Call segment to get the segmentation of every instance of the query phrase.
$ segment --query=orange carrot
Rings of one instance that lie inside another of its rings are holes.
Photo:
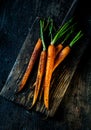
[[[42,46],[42,42],[40,38],[39,38],[35,46],[30,59],[27,67],[22,79],[19,86],[18,91],[19,92],[23,89],[27,81],[29,76],[31,73],[33,68],[38,56],[39,56]]]
[[[46,64],[46,60],[47,56],[46,47],[44,41],[43,31],[44,27],[44,20],[40,20],[40,31],[41,37],[43,48],[42,53],[41,51],[40,58],[38,67],[38,71],[37,74],[35,87],[33,101],[32,106],[34,106],[34,104],[35,104],[38,97],[38,96],[40,89],[42,81],[43,76],[44,76]]]
[[[59,52],[63,49],[63,45],[62,44],[58,44],[55,48],[55,55],[57,56]]]
[[[53,71],[57,68],[57,67],[67,56],[70,52],[72,47],[75,43],[75,42],[79,40],[82,36],[83,35],[81,31],[80,30],[77,34],[70,43],[70,44],[65,47],[58,55],[55,59],[55,61]]]
[[[70,53],[71,49],[69,46],[66,46],[55,59],[55,61],[53,71],[54,71],[59,64],[64,60],[69,53]]]
[[[44,91],[44,103],[46,108],[48,109],[49,107],[49,95],[50,85],[52,74],[53,69],[54,65],[55,53],[55,46],[53,45],[49,45],[48,50],[47,62],[46,67],[46,71],[45,75],[44,86],[43,85]]]
[[[32,106],[34,105],[37,99],[40,89],[40,88],[42,81],[43,76],[45,72],[46,61],[46,57],[47,55],[46,51],[42,51],[40,57],[39,63],[37,76],[36,81],[35,89],[34,94]]]

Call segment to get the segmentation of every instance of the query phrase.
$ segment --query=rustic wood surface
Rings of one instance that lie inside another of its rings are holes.
[[[78,63],[76,70],[73,76],[65,94],[54,116],[45,120],[41,120],[41,114],[36,112],[35,113],[35,108],[32,112],[32,110],[28,111],[21,106],[17,104],[16,105],[15,98],[12,103],[12,101],[7,97],[6,96],[8,92],[7,88],[6,90],[6,94],[3,90],[2,92],[4,93],[0,96],[0,130],[8,130],[6,129],[13,130],[24,130],[22,129],[31,130],[29,129],[38,130],[72,130],[90,130],[91,128],[91,8],[88,0],[87,1],[83,1],[79,0],[80,4],[78,8],[76,10],[76,15],[81,22],[81,27],[83,23],[84,25],[83,29],[85,29],[86,33],[86,35],[81,43],[79,42],[76,47],[78,47],[78,45],[87,45],[87,47]],[[14,1],[10,0],[4,1],[6,0],[1,0],[0,3],[0,89],[2,88],[11,69],[15,61],[16,57],[23,42],[24,41],[27,34],[28,29],[31,25],[37,15],[41,14],[40,8],[47,2],[52,5],[53,5],[54,1],[50,0],[50,1],[45,0],[41,2],[37,0],[28,0],[24,1],[24,0],[20,1],[16,0]],[[61,18],[59,23],[59,25],[62,20],[64,16],[65,12],[68,8],[71,1],[62,0],[63,4],[59,6],[63,8],[61,8],[60,17]],[[71,53],[68,59],[64,60],[66,61],[59,67],[63,67],[63,64],[71,60],[69,60],[73,53],[76,52],[76,48],[74,46],[74,50]],[[28,89],[27,87],[22,93],[23,96],[23,92],[27,91]],[[26,65],[28,61],[26,61],[25,67],[27,66]],[[14,98],[12,94],[11,99]],[[12,89],[10,91],[14,92]],[[15,83],[18,84],[18,81]],[[44,11],[42,8],[42,12]],[[28,39],[32,39],[30,38],[28,37]],[[23,74],[21,74],[20,79],[22,75]],[[10,78],[9,76],[7,80]],[[17,86],[13,88],[15,89]],[[66,10],[63,9],[66,8]],[[54,16],[53,17],[55,20]],[[52,12],[52,8],[51,11]]]
[[[33,89],[34,91],[33,85],[35,81],[37,69],[37,63],[36,65],[31,76],[30,75],[29,81],[25,87],[25,88],[21,93],[17,94],[16,95],[16,91],[20,82],[27,65],[30,56],[32,52],[33,47],[35,44],[36,40],[35,40],[37,36],[36,36],[38,33],[37,34],[35,29],[35,32],[33,31],[35,35],[34,35],[30,33],[28,35],[21,50],[17,59],[12,70],[11,71],[4,87],[3,88],[1,92],[1,95],[5,97],[9,100],[13,101],[21,105],[22,105],[28,109],[31,107],[32,100],[33,96]],[[45,109],[45,108],[42,102],[40,100],[37,104],[33,110],[40,111],[38,112],[44,113],[47,115],[52,116],[54,115],[56,111],[59,106],[62,99],[63,98],[66,91],[70,83],[76,69],[81,57],[83,53],[86,48],[86,44],[83,45],[83,43],[78,43],[73,49],[69,56],[66,59],[63,63],[63,64],[58,67],[55,71],[53,75],[52,82],[51,81],[50,104],[51,107],[50,107],[49,111]],[[36,28],[36,26],[34,27]]]
[[[25,89],[20,93],[16,94],[16,91],[27,66],[29,59],[33,50],[35,44],[39,36],[39,20],[40,19],[36,18],[30,32],[29,33],[17,58],[12,70],[11,71],[7,80],[1,92],[1,95],[5,97],[9,100],[13,101],[23,106],[27,109],[29,110],[29,107],[30,109],[32,103],[33,95],[34,90],[33,85],[35,81],[36,77],[38,63],[36,64],[31,76],[30,77],[26,86],[25,85]],[[39,112],[44,113],[44,114],[49,116],[53,116],[57,110],[64,95],[70,83],[75,71],[83,53],[87,46],[87,44],[79,43],[78,41],[78,43],[72,50],[70,54],[66,59],[56,70],[53,75],[52,82],[51,81],[50,99],[50,106],[49,110],[46,110],[44,106],[43,101],[38,101],[33,110]]]

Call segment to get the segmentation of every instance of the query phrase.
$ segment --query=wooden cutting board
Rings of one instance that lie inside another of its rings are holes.
[[[27,36],[23,45],[18,56],[12,69],[2,90],[0,94],[2,96],[9,100],[14,102],[25,107],[28,111],[31,106],[33,95],[34,90],[33,85],[34,84],[37,72],[37,70],[38,62],[37,62],[27,83],[25,87],[21,93],[17,94],[16,95],[16,91],[18,87],[24,73],[30,58],[32,52],[36,42],[39,36],[39,19],[36,19],[36,20],[33,24],[31,29]],[[56,70],[53,74],[52,81],[51,80],[50,98],[50,109],[48,110],[46,110],[44,106],[43,101],[38,101],[32,110],[38,112],[45,114],[43,115],[53,116],[57,110],[61,102],[68,87],[71,82],[73,76],[76,70],[78,64],[83,54],[85,49],[86,49],[87,45],[81,42],[79,43],[77,43],[77,44],[72,50],[70,54],[65,60]],[[68,17],[66,16],[65,18],[67,19]],[[67,11],[66,15],[68,13]]]

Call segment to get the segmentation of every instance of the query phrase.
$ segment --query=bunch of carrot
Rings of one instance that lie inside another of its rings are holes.
[[[52,37],[53,25],[53,21],[52,19],[48,20],[47,25],[46,27],[44,23],[45,21],[42,19],[40,19],[40,37],[37,42],[32,53],[30,60],[23,77],[21,81],[19,86],[18,91],[19,92],[23,89],[28,79],[28,78],[32,71],[33,67],[36,62],[38,56],[40,56],[38,67],[38,69],[35,84],[34,94],[33,99],[32,106],[34,106],[38,98],[39,94],[42,95],[43,92],[44,94],[44,104],[47,109],[49,109],[49,100],[50,88],[50,84],[52,79],[52,75],[54,71],[61,63],[67,56],[70,53],[71,49],[73,46],[82,36],[83,35],[81,31],[79,31],[68,45],[64,47],[63,44],[69,37],[73,32],[73,29],[75,24],[71,25],[72,21],[72,19],[71,19],[62,26],[61,26],[57,32],[54,37]],[[44,37],[45,27],[47,30],[47,28],[49,29],[49,33],[51,38],[50,38],[51,40],[49,45],[45,45]],[[55,43],[64,35],[65,37],[63,41],[63,42],[55,46]],[[42,47],[42,52],[41,50]],[[66,33],[66,37],[65,35]]]

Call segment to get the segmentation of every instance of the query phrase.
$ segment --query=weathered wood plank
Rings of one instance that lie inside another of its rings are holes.
[[[30,78],[28,83],[26,87],[20,94],[16,95],[15,92],[22,77],[28,62],[30,53],[32,52],[33,46],[36,40],[32,39],[33,38],[31,34],[28,34],[28,35],[25,41],[24,46],[23,46],[19,55],[11,72],[10,73],[6,83],[4,87],[1,92],[1,95],[12,101],[16,102],[22,105],[28,109],[31,105],[32,100],[33,96],[33,88],[32,88],[34,81],[35,83],[35,78],[37,70],[37,63],[31,77]],[[53,115],[56,111],[68,87],[75,71],[77,66],[86,46],[82,46],[84,45],[81,43],[75,47],[72,51],[69,56],[56,70],[53,75],[53,79],[51,85],[52,87],[50,95],[51,95],[50,99],[50,109],[48,112],[45,108],[42,102],[38,102],[34,109],[34,110],[39,111],[42,113],[49,114],[47,115],[53,116]],[[31,41],[32,45],[30,45],[30,43]],[[35,36],[37,35],[36,33]]]
[[[15,94],[17,88],[20,82],[25,70],[29,60],[31,54],[34,46],[39,36],[39,22],[38,18],[34,24],[33,24],[32,28],[27,37],[23,45],[19,54],[13,67],[5,84],[0,94],[1,95],[9,100],[13,101],[27,108],[28,110],[31,105],[33,96],[33,92],[34,88],[32,88],[33,85],[35,81],[37,69],[37,66],[38,64],[35,65],[33,72],[30,78],[29,79],[25,89],[19,94]],[[50,109],[48,112],[45,108],[42,101],[38,101],[33,110],[36,111],[43,113],[50,116],[53,116],[57,110],[64,95],[70,83],[74,73],[76,69],[80,59],[86,47],[86,44],[80,43],[75,46],[72,51],[68,57],[56,70],[53,75],[53,78],[51,83],[50,100]],[[47,5],[50,7],[48,11],[47,9],[47,13],[46,16],[51,15],[49,16],[54,16],[53,12],[56,12],[56,8],[52,8],[56,5],[54,4],[52,5]],[[59,13],[62,18],[59,20],[58,25],[60,21],[61,23],[64,16]],[[59,11],[60,13],[61,4],[60,6],[57,11],[57,13],[59,9]],[[58,18],[55,14],[55,18],[57,17],[56,23],[59,18]],[[57,5],[59,4],[57,3],[56,3]],[[64,13],[67,14],[67,13],[68,12]],[[67,18],[66,16],[66,18],[65,21]],[[55,10],[52,10],[53,9]]]

